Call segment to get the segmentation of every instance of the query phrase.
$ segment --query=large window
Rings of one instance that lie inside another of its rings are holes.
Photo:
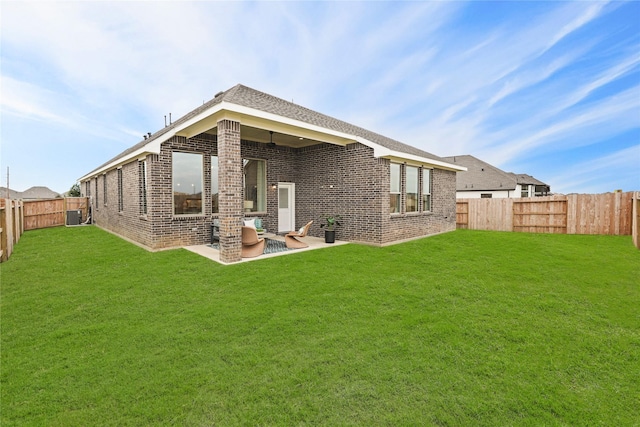
[[[203,158],[202,154],[195,153],[173,152],[172,161],[173,191],[174,215],[194,215],[203,213]]]
[[[404,168],[399,164],[395,163],[390,163],[390,213],[403,213],[430,212],[432,208],[431,203],[431,169],[415,166],[405,165]],[[402,184],[403,178],[404,172],[404,188]],[[403,201],[403,192],[405,196]]]
[[[390,213],[400,213],[401,195],[401,168],[400,164],[390,163]]]
[[[267,191],[266,178],[266,161],[258,159],[243,159],[243,181],[244,193],[243,210],[246,212],[266,212],[266,195]],[[219,160],[217,156],[211,156],[211,183],[212,205],[212,213],[219,213]]]
[[[219,172],[218,157],[213,155],[211,158],[211,185],[212,207],[212,213],[219,213],[219,189],[218,176]]]
[[[418,168],[413,166],[406,166],[406,212],[417,212],[419,207],[418,204],[418,189],[419,185],[418,178]]]
[[[431,170],[423,167],[422,172],[422,211],[427,212],[431,211]]]
[[[244,193],[244,212],[266,212],[266,161],[254,159],[243,159]]]

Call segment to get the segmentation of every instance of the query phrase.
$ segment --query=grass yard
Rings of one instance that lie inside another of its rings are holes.
[[[1,265],[1,426],[34,425],[60,426],[223,425],[432,425],[631,426],[640,424],[640,255],[629,237],[559,235],[487,232],[462,230],[385,248],[347,245],[223,267],[184,249],[150,253],[93,226],[30,231],[23,235],[10,260]]]

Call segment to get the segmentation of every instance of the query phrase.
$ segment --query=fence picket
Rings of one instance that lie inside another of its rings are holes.
[[[631,235],[634,221],[633,208],[634,192],[600,194],[573,194],[565,196],[556,196],[514,199],[501,198],[489,199],[458,199],[456,204],[457,208],[456,214],[457,228],[465,228],[482,230],[582,234]]]

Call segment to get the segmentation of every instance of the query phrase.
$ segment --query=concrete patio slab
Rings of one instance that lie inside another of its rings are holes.
[[[264,254],[260,256],[251,258],[244,258],[240,261],[232,264],[236,264],[243,262],[255,261],[273,257],[288,255],[298,253],[305,251],[319,249],[347,244],[350,242],[336,240],[336,242],[332,244],[326,244],[323,238],[308,236],[301,239],[300,240],[310,245],[307,248],[297,249],[268,254]],[[220,251],[211,247],[208,245],[195,245],[193,246],[186,246],[185,249],[224,265],[229,265],[231,264],[220,261]],[[269,238],[276,240],[284,241],[284,236],[269,236]]]

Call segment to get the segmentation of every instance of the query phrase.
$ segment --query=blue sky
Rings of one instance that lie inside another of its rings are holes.
[[[40,184],[59,192],[67,191],[78,178],[165,125],[163,116],[171,113],[174,120],[212,98],[216,93],[240,83],[377,132],[441,156],[471,154],[506,171],[529,174],[551,185],[552,191],[563,193],[599,193],[617,190],[640,191],[640,2],[95,2],[1,2],[1,113],[0,184],[6,187],[6,168],[10,167],[10,188],[21,191]]]

